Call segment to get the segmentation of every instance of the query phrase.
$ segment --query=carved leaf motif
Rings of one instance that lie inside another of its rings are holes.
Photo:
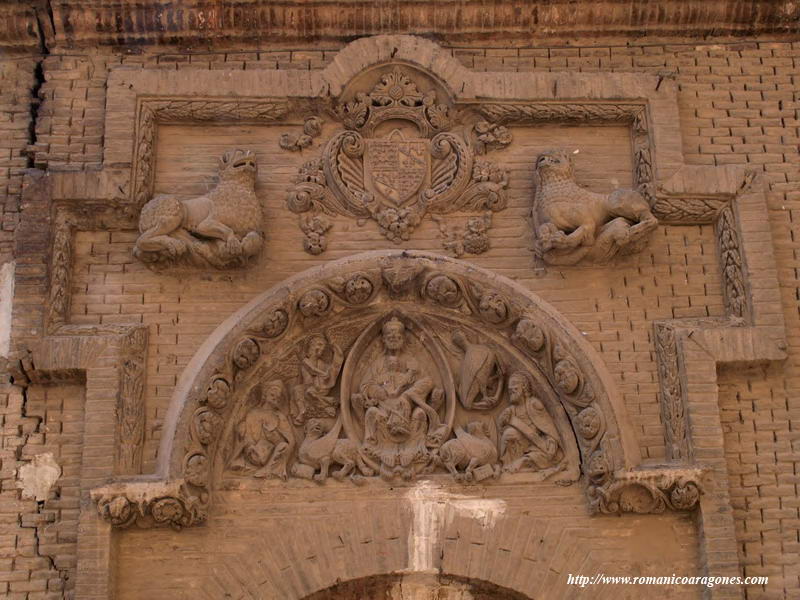
[[[361,218],[370,216],[364,205],[363,157],[365,146],[363,138],[357,132],[349,131],[344,131],[333,137],[328,143],[323,154],[322,161],[328,185],[333,193],[324,197],[324,202],[331,213],[337,213],[356,218]]]
[[[664,420],[668,457],[675,460],[689,460],[691,456],[691,449],[687,433],[687,419],[685,413],[685,402],[683,386],[679,376],[680,367],[675,328],[657,322],[654,326],[656,353],[660,384],[662,416]]]
[[[657,199],[653,206],[653,212],[660,222],[671,224],[705,224],[714,222],[720,210],[727,205],[727,200],[703,198],[682,198],[662,197]]]
[[[457,198],[468,184],[472,175],[473,159],[473,153],[463,140],[450,133],[440,133],[431,139],[431,154],[435,159],[439,159],[439,164],[434,165],[432,177],[432,187],[423,192],[427,207],[432,212],[447,212],[454,210],[451,205],[452,201]]]
[[[340,177],[345,186],[354,194],[362,194],[365,192],[364,183],[364,174],[363,161],[358,158],[350,156],[345,151],[341,151],[337,154],[336,159]]]
[[[478,112],[489,120],[499,124],[525,124],[545,121],[568,122],[620,122],[627,123],[632,122],[642,109],[642,104],[585,104],[571,103],[567,104],[533,103],[531,104],[484,104],[477,107]]]

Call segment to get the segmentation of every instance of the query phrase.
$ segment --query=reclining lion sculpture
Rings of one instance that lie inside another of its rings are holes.
[[[263,244],[262,223],[262,209],[254,190],[256,167],[255,155],[249,150],[233,149],[225,152],[219,162],[219,181],[215,188],[202,196],[181,200],[170,194],[157,195],[142,208],[139,220],[139,235],[133,251],[134,256],[151,267],[160,268],[176,264],[225,268],[244,266],[250,259],[258,254]]]
[[[618,254],[628,254],[639,251],[646,245],[649,233],[654,230],[658,222],[645,198],[635,190],[618,189],[608,194],[595,193],[580,186],[575,182],[571,154],[562,149],[545,151],[537,157],[535,194],[532,213],[535,239],[534,251],[543,262],[552,265],[573,265],[582,261],[600,263],[606,262]]]

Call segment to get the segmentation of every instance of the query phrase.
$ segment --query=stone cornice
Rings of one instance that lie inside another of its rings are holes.
[[[664,0],[656,3],[639,0],[603,0],[578,2],[554,0],[545,3],[528,0],[486,2],[475,0],[351,0],[345,3],[328,0],[228,0],[129,1],[87,0],[24,0],[20,2],[6,0],[0,7],[0,48],[34,49],[44,36],[47,48],[164,44],[193,45],[240,42],[279,44],[315,41],[344,42],[359,36],[393,33],[431,35],[449,44],[503,39],[503,43],[528,45],[533,40],[577,39],[607,37],[694,37],[796,34],[800,28],[800,6],[788,0]]]

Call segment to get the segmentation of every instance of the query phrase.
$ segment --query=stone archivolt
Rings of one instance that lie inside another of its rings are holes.
[[[325,216],[339,215],[360,220],[370,219],[376,222],[382,235],[394,243],[406,241],[428,213],[438,218],[447,248],[456,254],[485,252],[489,247],[488,230],[491,223],[490,214],[505,209],[508,177],[504,170],[479,157],[489,151],[506,147],[511,141],[511,134],[506,128],[475,117],[469,123],[448,104],[439,104],[435,90],[420,91],[418,84],[401,67],[396,67],[384,74],[369,92],[357,92],[351,100],[342,100],[332,111],[345,128],[327,142],[320,157],[303,164],[285,201],[290,210],[301,215],[301,227],[306,235],[305,250],[313,254],[324,252],[325,244],[319,239],[330,226]],[[441,216],[460,212],[470,220],[466,232],[456,232],[442,223]]]
[[[171,457],[171,517],[158,513],[167,498],[121,484],[94,492],[102,515],[116,525],[189,525],[204,519],[212,488],[247,478],[325,482],[330,477],[362,484],[374,479],[396,482],[448,475],[463,483],[486,483],[496,478],[571,485],[583,476],[594,512],[658,512],[666,508],[687,509],[696,506],[700,492],[697,473],[625,470],[631,462],[625,455],[627,427],[609,395],[609,382],[579,334],[531,294],[502,279],[435,255],[375,252],[328,264],[265,295],[224,340],[196,373],[185,401],[175,435],[161,453]]]

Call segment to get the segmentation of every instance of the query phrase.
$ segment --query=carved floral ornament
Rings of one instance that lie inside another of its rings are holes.
[[[94,492],[101,515],[113,524],[188,526],[205,520],[212,488],[249,478],[277,486],[282,481],[378,485],[381,480],[393,485],[422,478],[449,476],[465,484],[511,481],[586,485],[592,512],[659,512],[666,508],[689,509],[697,505],[701,489],[696,471],[626,470],[624,424],[609,395],[608,379],[581,336],[537,298],[511,283],[437,255],[375,252],[324,265],[265,296],[224,339],[196,375],[183,405],[176,438],[162,452],[171,457],[170,476],[162,484],[116,484]]]

